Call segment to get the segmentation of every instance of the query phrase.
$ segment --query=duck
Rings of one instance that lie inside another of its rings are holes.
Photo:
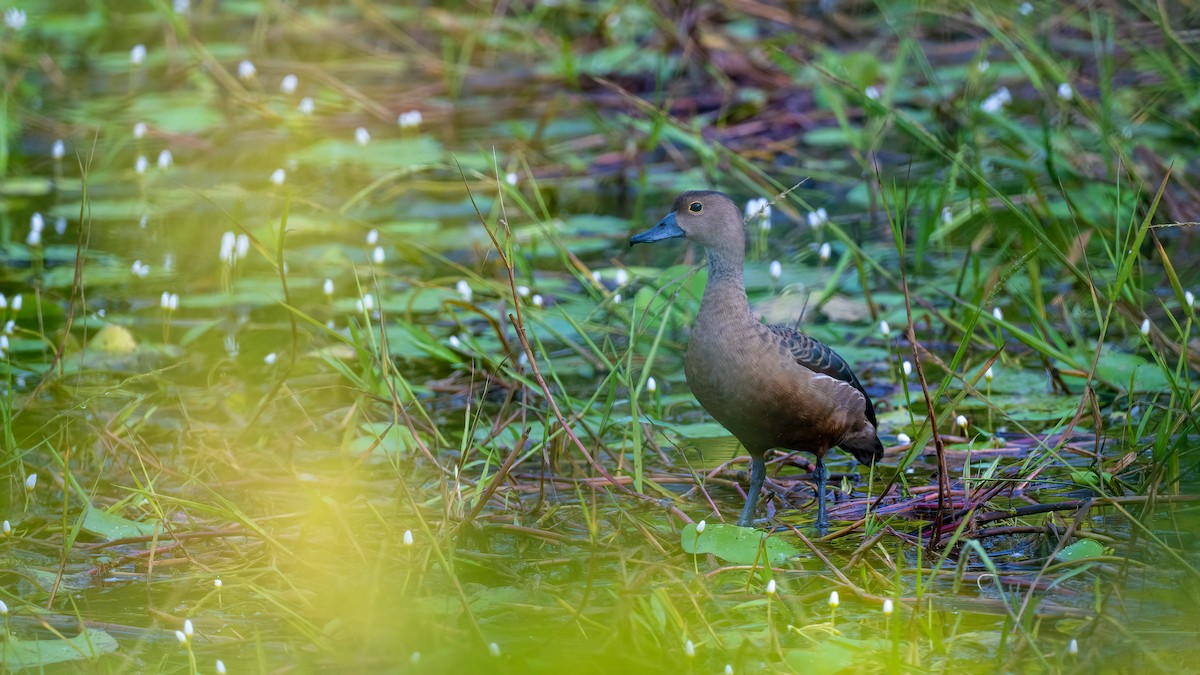
[[[825,496],[828,471],[823,460],[831,448],[838,447],[869,467],[884,455],[873,401],[845,360],[827,345],[789,326],[762,324],[751,311],[744,284],[745,227],[740,209],[728,195],[716,191],[696,190],[679,193],[670,210],[654,227],[630,238],[630,246],[683,238],[705,249],[708,271],[707,283],[688,338],[684,367],[687,385],[704,410],[735,437],[750,455],[749,490],[736,525],[750,527],[765,479],[765,454],[772,449],[809,452],[814,456],[818,511],[815,527],[823,533],[828,526]]]

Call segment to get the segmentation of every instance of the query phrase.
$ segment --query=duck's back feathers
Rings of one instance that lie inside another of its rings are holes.
[[[847,363],[831,349],[814,338],[786,326],[770,325],[766,328],[779,339],[786,350],[791,353],[797,364],[816,372],[846,383],[858,391],[865,400],[865,414],[872,427],[877,427],[877,420],[872,401]]]

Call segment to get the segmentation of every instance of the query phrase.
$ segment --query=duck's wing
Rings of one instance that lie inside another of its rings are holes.
[[[786,326],[770,325],[765,327],[779,339],[783,346],[791,353],[797,364],[816,372],[846,383],[861,393],[865,400],[865,412],[868,420],[873,426],[878,427],[872,400],[863,387],[847,363],[831,349],[819,341],[805,334]]]

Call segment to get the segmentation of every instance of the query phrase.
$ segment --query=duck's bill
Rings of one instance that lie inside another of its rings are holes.
[[[667,239],[676,238],[685,236],[685,232],[677,225],[675,212],[671,212],[652,228],[642,233],[633,236],[630,240],[630,246],[639,243],[651,243]]]

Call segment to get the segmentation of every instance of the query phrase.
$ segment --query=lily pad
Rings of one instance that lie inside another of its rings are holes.
[[[81,528],[91,534],[110,540],[153,535],[156,528],[156,524],[136,522],[88,505]]]
[[[1055,556],[1055,560],[1059,562],[1067,562],[1103,556],[1106,552],[1102,544],[1090,539],[1081,539],[1065,547]]]
[[[19,640],[11,637],[0,646],[0,663],[6,671],[15,671],[26,668],[36,668],[54,664],[93,658],[117,651],[118,642],[109,634],[98,629],[85,628],[82,632],[70,638],[39,640]]]
[[[749,528],[720,524],[707,525],[704,531],[697,536],[695,524],[687,524],[681,532],[681,545],[684,551],[690,554],[710,553],[731,563],[745,565],[754,564],[756,560],[761,564],[773,566],[784,564],[790,559],[799,555],[799,551],[782,537],[768,537],[767,533]],[[765,561],[763,557],[761,547],[765,547]]]

